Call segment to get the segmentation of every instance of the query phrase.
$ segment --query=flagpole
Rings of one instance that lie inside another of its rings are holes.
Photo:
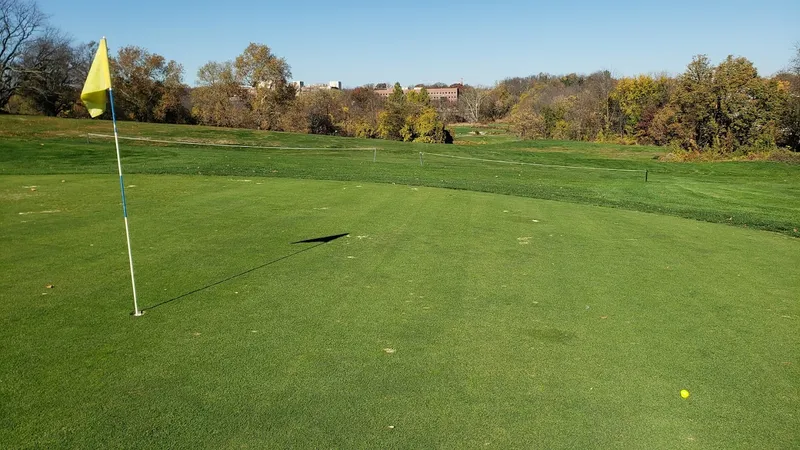
[[[110,99],[113,125],[115,140],[120,184],[123,212],[125,225],[127,245],[130,267],[131,279],[133,292],[134,310],[134,316],[142,316],[143,312],[139,310],[135,283],[133,259],[132,256],[130,236],[125,195],[123,178],[117,125],[114,106],[113,93],[113,88],[109,87],[108,91]]]
[[[80,97],[81,101],[86,105],[87,111],[92,118],[98,117],[105,112],[109,100],[110,100],[117,159],[124,220],[125,224],[126,238],[133,292],[134,309],[133,316],[141,316],[144,312],[139,310],[135,282],[131,244],[123,177],[118,133],[111,81],[110,69],[108,59],[108,49],[105,35],[98,44],[97,51],[88,72]],[[106,92],[109,94],[107,99]]]

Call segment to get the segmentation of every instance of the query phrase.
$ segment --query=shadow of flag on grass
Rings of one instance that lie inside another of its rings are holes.
[[[314,238],[292,242],[292,244],[309,243],[327,243],[340,238],[348,235],[350,233],[344,233],[340,234]]]
[[[324,244],[348,235],[348,233],[339,234],[307,239],[294,242],[290,244],[311,243],[317,244],[302,249],[281,257],[272,260],[230,276],[218,281],[211,283],[199,288],[195,289],[173,298],[142,309],[142,311],[151,310],[161,306],[191,295],[205,290],[266,267],[296,255],[313,249]]]

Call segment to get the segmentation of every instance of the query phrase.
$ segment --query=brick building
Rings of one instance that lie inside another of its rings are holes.
[[[457,102],[459,97],[460,92],[458,87],[447,87],[445,88],[426,88],[430,99],[434,101],[439,100],[446,100],[452,102]],[[389,97],[393,91],[393,88],[388,88],[386,89],[375,89],[375,93],[385,98]],[[422,88],[414,88],[412,89],[404,89],[403,92],[406,93],[413,90],[418,91]]]

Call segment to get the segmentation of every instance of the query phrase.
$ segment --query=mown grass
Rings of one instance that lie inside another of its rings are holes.
[[[667,163],[657,161],[663,150],[656,147],[553,141],[517,141],[494,144],[454,146],[398,143],[387,141],[185,126],[169,126],[123,122],[119,125],[123,136],[265,146],[313,147],[319,150],[239,149],[176,145],[123,141],[124,167],[127,173],[166,173],[351,180],[411,184],[488,192],[630,209],[780,232],[800,237],[800,198],[795,194],[800,187],[800,166],[769,162]],[[8,116],[0,118],[0,134],[4,139],[0,162],[0,174],[111,173],[116,171],[115,155],[109,139],[85,137],[87,133],[110,133],[108,122],[63,120]],[[612,172],[503,164],[435,157],[432,153],[528,163],[634,170],[638,172]],[[421,168],[419,162],[419,152],[428,153]],[[373,148],[377,148],[377,162],[373,163]],[[330,150],[335,148],[359,148],[364,150]],[[649,181],[644,183],[645,169]]]
[[[503,123],[494,123],[490,124],[459,124],[451,126],[450,130],[453,134],[457,144],[464,144],[468,145],[481,144],[499,144],[509,142],[514,142],[519,140],[510,130],[508,125]]]
[[[393,447],[694,448],[788,448],[798,443],[795,413],[800,397],[797,285],[799,241],[787,236],[636,212],[492,194],[374,183],[215,176],[130,174],[127,183],[142,318],[130,318],[131,296],[116,177],[111,174],[0,175],[0,234],[2,238],[0,297],[0,439],[4,447],[85,448]],[[348,232],[349,236],[325,244],[291,244],[299,240]],[[679,389],[689,389],[691,398],[680,399]]]
[[[252,131],[121,123],[122,135],[268,145],[309,146],[314,150],[237,149],[122,142],[138,292],[146,316],[134,319],[113,142],[84,135],[109,132],[108,123],[0,116],[0,419],[0,446],[11,448],[285,448],[510,448],[792,448],[800,444],[796,414],[800,399],[800,307],[797,301],[800,241],[792,237],[798,222],[797,167],[772,163],[668,164],[653,160],[660,149],[542,141],[456,146],[432,146]],[[648,184],[636,173],[520,166],[436,157],[433,153],[537,163],[650,170]],[[325,244],[294,242],[344,233],[349,235]],[[378,146],[376,163],[371,150],[334,150]]]

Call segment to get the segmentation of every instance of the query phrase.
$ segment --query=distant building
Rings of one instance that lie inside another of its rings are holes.
[[[430,99],[435,101],[438,100],[445,100],[451,102],[457,102],[459,97],[460,91],[458,87],[447,87],[445,88],[426,88]],[[387,98],[392,94],[394,88],[385,88],[381,89],[377,88],[374,92],[382,97]],[[407,93],[411,91],[421,91],[421,87],[404,89],[403,92]],[[376,87],[381,86],[387,86],[384,83],[376,84]]]
[[[271,90],[275,87],[275,81],[271,80],[267,80],[265,81],[260,81],[257,83],[257,87],[252,86],[248,85],[241,85],[239,86],[251,95],[255,95],[257,89],[263,89],[265,88]]]
[[[327,83],[321,83],[306,85],[303,81],[298,80],[290,82],[296,89],[298,95],[303,92],[307,92],[319,90],[342,90],[342,81],[331,81]]]

